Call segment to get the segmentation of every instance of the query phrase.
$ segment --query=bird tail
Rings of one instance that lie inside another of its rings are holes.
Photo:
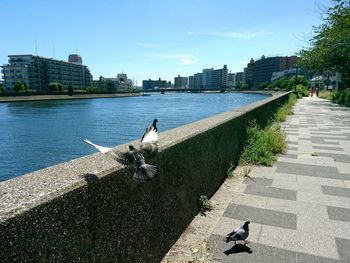
[[[140,180],[144,181],[149,180],[150,180],[156,175],[159,173],[159,169],[157,166],[146,164],[145,164],[137,168],[137,169],[134,174],[134,178]]]
[[[112,148],[101,146],[93,143],[87,139],[84,139],[84,142],[94,147],[100,151],[100,152],[105,154],[105,153],[109,152]]]
[[[144,136],[141,141],[143,143],[153,142],[157,142],[158,140],[158,134],[156,130],[152,127],[150,131],[147,132]]]

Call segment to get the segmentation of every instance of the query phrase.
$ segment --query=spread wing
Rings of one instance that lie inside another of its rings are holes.
[[[130,151],[125,152],[121,152],[116,150],[110,150],[112,151],[108,152],[108,156],[112,157],[111,158],[124,165],[132,165],[134,161],[134,156],[132,152]]]
[[[156,142],[158,141],[158,134],[156,130],[155,131],[153,127],[152,128],[146,131],[141,140],[141,143]]]
[[[102,153],[107,154],[105,153],[109,152],[112,148],[101,146],[93,143],[87,139],[84,139],[84,142],[92,146]]]

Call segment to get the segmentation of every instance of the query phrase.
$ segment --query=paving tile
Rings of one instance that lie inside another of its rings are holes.
[[[340,259],[344,262],[350,262],[350,240],[348,239],[346,239],[336,238],[336,244],[337,246]]]
[[[345,154],[328,153],[321,152],[317,152],[315,153],[319,156],[330,157],[334,159],[334,161],[339,162],[341,162],[350,163],[350,156]]]
[[[293,182],[281,179],[275,179],[274,181],[273,179],[272,187],[283,189],[286,189],[296,191],[305,191],[310,193],[321,194],[322,194],[321,186],[316,184],[310,184],[300,183],[295,181]]]
[[[232,203],[240,205],[253,206],[251,207],[265,208],[266,206],[267,200],[268,198],[266,197],[250,195],[242,193],[234,193],[232,196]]]
[[[296,229],[297,219],[295,214],[283,212],[276,211],[262,208],[259,208],[241,205],[231,204],[227,208],[223,215],[224,216],[232,218],[242,220],[246,220],[248,217],[252,222],[262,224],[276,226],[285,228]]]
[[[244,178],[244,179],[243,183],[248,184],[255,184],[265,186],[271,186],[272,184],[273,179],[272,181],[272,179],[257,177],[252,177],[251,176]]]
[[[339,142],[333,141],[328,141],[329,139],[333,139],[331,138],[318,137],[312,136],[311,138],[311,142],[314,143],[320,144],[333,145],[339,145]]]
[[[343,150],[343,148],[338,147],[324,146],[320,146],[314,145],[313,148],[316,149],[325,150],[340,151],[342,152]]]
[[[240,244],[234,245],[232,242],[228,243],[222,242],[223,237],[219,235],[211,235],[209,238],[208,243],[210,250],[213,254],[213,258],[219,262],[229,263],[234,262],[243,262],[254,263],[258,262],[279,263],[292,263],[296,262],[296,252],[290,251],[283,249],[278,248],[255,243],[250,243],[246,246]]]
[[[350,189],[348,188],[339,187],[329,186],[321,186],[323,194],[330,195],[344,197],[350,198]]]
[[[317,237],[325,235],[333,238],[337,237],[338,238],[348,238],[350,235],[350,226],[349,222],[339,221],[333,220],[323,216],[318,217],[318,214],[315,214],[315,216],[305,215],[298,215],[297,220],[297,230],[307,232],[312,236],[316,236]],[[326,212],[328,215],[327,211]]]
[[[298,155],[296,154],[286,153],[280,156],[283,156],[281,157],[288,158],[297,159],[298,157]]]
[[[277,162],[277,167],[276,172],[279,173],[287,173],[301,175],[312,176],[317,177],[330,178],[346,180],[350,180],[350,176],[345,175],[339,173],[337,168],[333,167],[315,165],[307,164],[300,164],[285,162],[279,162],[281,161]]]
[[[244,193],[249,194],[255,195],[262,196],[277,198],[291,200],[296,200],[296,191],[272,187],[268,187],[257,185],[247,185],[246,189],[245,189]]]
[[[335,179],[325,178],[313,177],[309,176],[297,175],[296,177],[296,181],[300,184],[305,184],[322,185],[326,185],[340,187],[346,187],[346,183],[348,183],[350,188],[350,181]]]
[[[272,178],[275,180],[281,180],[295,182],[297,181],[297,176],[296,174],[280,173],[276,173],[274,177]]]
[[[322,257],[312,255],[304,253],[297,252],[296,257],[296,263],[339,263],[340,261],[338,260]]]
[[[297,151],[298,149],[298,147],[288,146],[287,149],[291,151]],[[288,142],[288,144],[289,144],[289,143]]]
[[[346,208],[342,208],[338,207],[328,206],[327,209],[328,214],[330,219],[340,221],[350,222],[350,209]],[[350,236],[349,237],[350,239]],[[349,248],[350,250],[350,247]]]
[[[300,191],[301,192],[297,192],[297,201],[305,202],[310,203],[314,203],[329,206],[333,206],[346,208],[350,208],[350,203],[348,198],[341,197],[328,195],[323,195],[309,193]]]
[[[265,208],[267,209],[284,212],[290,213],[297,214],[299,219],[299,215],[302,215],[306,217],[328,218],[327,206],[323,205],[297,201],[284,200],[282,199],[268,198]]]
[[[262,225],[261,232],[259,237],[258,242],[265,245],[277,247],[293,251],[300,252],[317,256],[329,258],[338,260],[339,258],[334,238],[330,236],[319,234],[317,238],[309,238],[312,234],[308,232],[299,231],[271,226]]]

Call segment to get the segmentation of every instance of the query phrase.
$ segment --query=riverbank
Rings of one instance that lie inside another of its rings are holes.
[[[40,95],[20,96],[16,96],[0,97],[0,103],[14,102],[29,101],[34,101],[53,100],[59,100],[80,99],[84,99],[105,98],[119,98],[126,97],[139,96],[143,96],[143,94],[141,93],[114,93],[112,94],[73,94],[72,96],[66,95]]]

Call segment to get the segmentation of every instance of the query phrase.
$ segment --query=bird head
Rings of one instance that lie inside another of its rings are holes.
[[[250,219],[247,219],[244,224],[243,227],[245,230],[248,230],[248,227],[250,223]]]
[[[159,121],[156,119],[155,119],[153,120],[153,124],[155,124]]]
[[[132,151],[135,149],[134,146],[130,145],[129,146],[129,150]]]

